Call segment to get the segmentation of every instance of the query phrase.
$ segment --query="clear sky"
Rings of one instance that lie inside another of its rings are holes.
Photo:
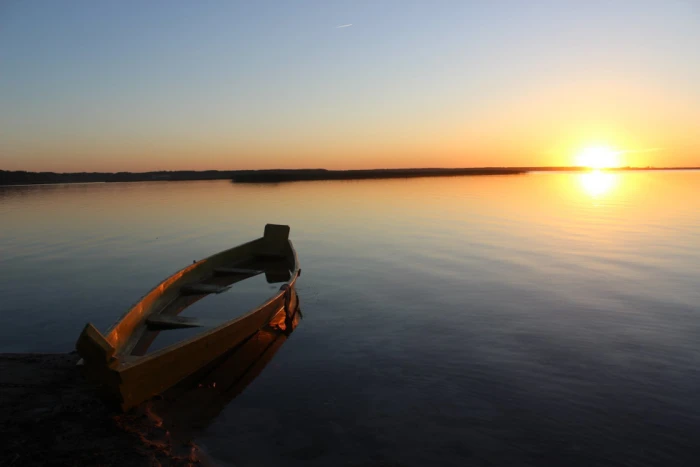
[[[700,2],[690,1],[421,1],[398,0],[298,1],[37,1],[1,0],[0,5],[0,169],[19,170],[88,171],[326,167],[334,168],[574,165],[576,154],[588,146],[606,146],[618,152],[623,165],[700,166]]]

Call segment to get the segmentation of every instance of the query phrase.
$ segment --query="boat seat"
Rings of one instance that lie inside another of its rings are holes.
[[[248,275],[252,276],[257,275],[262,273],[264,271],[252,269],[225,267],[214,268],[214,275]]]
[[[253,257],[257,259],[268,260],[285,260],[288,258],[286,254],[281,253],[267,252],[258,252],[253,254]]]
[[[214,284],[210,284],[196,283],[197,284],[192,284],[181,287],[180,292],[184,295],[190,295],[209,294],[213,293],[218,294],[228,290],[231,286],[222,286]]]
[[[201,327],[202,325],[196,318],[174,315],[168,315],[159,314],[150,316],[146,319],[146,323],[149,330],[160,330],[175,329],[197,327]]]

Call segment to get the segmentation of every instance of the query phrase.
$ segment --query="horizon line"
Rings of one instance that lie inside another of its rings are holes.
[[[387,167],[354,169],[328,169],[321,167],[286,168],[254,169],[163,169],[140,171],[121,170],[117,171],[97,171],[93,170],[71,171],[29,170],[22,169],[10,170],[0,168],[0,172],[48,173],[61,174],[136,174],[182,172],[244,172],[267,171],[317,171],[340,172],[362,171],[413,170],[437,170],[502,169],[524,170],[553,169],[592,170],[620,170],[630,169],[634,170],[649,169],[665,170],[682,169],[700,169],[700,166],[639,166],[593,167],[572,165],[568,166],[550,165],[552,166],[479,166],[457,167],[405,167],[391,168]]]

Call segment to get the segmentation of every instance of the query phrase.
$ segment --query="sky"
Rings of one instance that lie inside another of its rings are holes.
[[[615,150],[623,166],[700,166],[700,2],[691,1],[424,1],[396,0],[212,2],[144,1],[103,2],[71,0],[61,2],[4,0],[0,2],[0,170],[120,171],[293,168],[463,167],[575,165],[576,156],[592,146]]]

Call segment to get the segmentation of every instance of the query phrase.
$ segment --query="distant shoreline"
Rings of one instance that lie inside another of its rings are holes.
[[[526,174],[526,170],[507,168],[462,168],[456,169],[434,168],[421,168],[419,169],[382,169],[360,170],[336,170],[314,169],[286,170],[267,170],[243,172],[235,175],[231,180],[235,183],[275,183],[299,181],[357,180],[430,177],[463,176],[508,175]]]
[[[532,172],[587,171],[591,169],[579,167],[483,167],[479,168],[429,168],[395,169],[343,170],[307,169],[240,170],[222,171],[215,170],[201,171],[163,171],[138,173],[126,172],[111,173],[106,172],[58,173],[51,172],[0,171],[0,186],[87,183],[134,182],[155,181],[231,180],[235,183],[276,183],[300,181],[347,180],[464,176],[515,175]],[[604,170],[609,171],[655,171],[678,170],[698,170],[700,167],[667,167],[663,168],[649,167],[642,168],[626,167]]]

